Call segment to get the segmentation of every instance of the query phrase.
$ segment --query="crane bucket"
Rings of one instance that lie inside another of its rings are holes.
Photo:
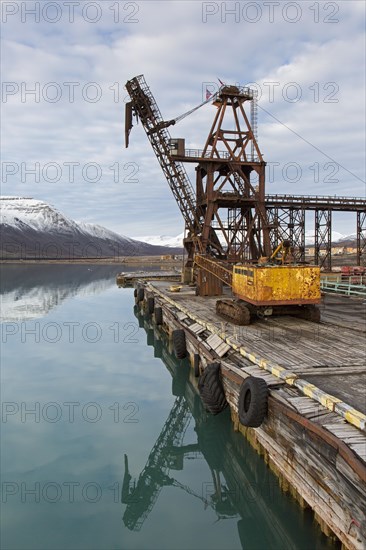
[[[125,108],[125,148],[128,148],[129,142],[129,135],[131,130],[133,126],[132,121],[132,112],[133,106],[132,108],[132,103],[131,101],[126,103]]]

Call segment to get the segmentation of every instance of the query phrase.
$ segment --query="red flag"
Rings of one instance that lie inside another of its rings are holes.
[[[210,91],[206,88],[206,100],[208,100],[212,95]]]

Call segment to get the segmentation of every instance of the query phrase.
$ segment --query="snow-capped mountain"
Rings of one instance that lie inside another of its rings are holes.
[[[77,223],[69,219],[64,216],[59,212],[42,201],[30,198],[14,197],[3,197],[0,198],[1,202],[0,221],[4,225],[16,227],[20,227],[25,224],[33,229],[37,231],[44,231],[49,232],[56,231],[67,232],[78,231]]]
[[[79,222],[69,219],[53,207],[42,201],[30,198],[12,197],[0,197],[1,259],[11,258],[15,259],[24,258],[50,258],[54,259],[99,258],[103,257],[155,255],[182,252],[184,232],[175,237],[167,236],[146,236],[135,239],[120,235],[100,225]],[[356,240],[354,235],[346,236],[334,231],[332,235],[332,242],[337,244]],[[307,245],[313,245],[315,240],[313,231],[307,231],[305,238]]]
[[[347,237],[340,233],[335,231],[332,231],[331,237],[332,243],[336,243],[342,240],[345,240],[353,238],[351,237]],[[305,231],[305,241],[306,245],[313,245],[315,242],[315,235],[314,231]],[[356,238],[356,236],[353,237]]]
[[[69,259],[80,258],[94,258],[124,256],[156,255],[177,252],[181,252],[181,246],[173,250],[163,245],[157,246],[123,236],[98,225],[83,223],[78,223],[68,218],[51,206],[42,201],[30,198],[12,197],[0,197],[1,254],[1,258],[65,258]]]
[[[341,244],[347,242],[353,242],[355,243],[357,239],[357,234],[355,233],[347,236],[342,236],[334,242],[336,242],[339,244]]]
[[[184,231],[182,233],[175,237],[163,235],[161,236],[146,236],[138,237],[138,239],[155,246],[174,247],[172,248],[182,247],[183,245]]]
[[[175,237],[167,236],[148,236],[138,237],[143,241],[153,245],[157,245],[169,247],[177,247],[182,246],[184,236],[184,232]],[[345,241],[356,241],[356,234],[354,234],[347,236],[335,231],[332,231],[332,243],[341,243]],[[313,245],[315,241],[315,236],[314,231],[305,231],[305,239],[306,245]]]
[[[97,224],[93,224],[82,222],[76,222],[79,229],[80,229],[87,234],[97,238],[114,240],[123,238],[127,242],[133,243],[137,241],[124,235],[120,235],[104,227]]]

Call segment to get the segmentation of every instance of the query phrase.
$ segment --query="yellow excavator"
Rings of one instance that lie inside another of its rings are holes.
[[[269,258],[264,257],[259,259],[258,263],[238,264],[230,268],[202,255],[195,255],[195,264],[205,272],[212,275],[231,288],[234,299],[221,299],[216,302],[216,312],[222,317],[238,325],[248,325],[254,317],[262,318],[273,315],[296,315],[304,319],[314,322],[320,322],[320,311],[316,305],[320,303],[321,298],[320,285],[320,268],[316,266],[295,265],[291,251],[291,242],[283,241],[275,250]]]

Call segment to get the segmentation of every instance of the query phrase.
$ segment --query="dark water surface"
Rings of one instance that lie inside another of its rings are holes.
[[[149,321],[134,313],[132,289],[118,289],[115,284],[116,266],[1,266],[2,319],[1,388],[2,408],[1,439],[2,489],[1,550],[148,549],[319,549],[332,548],[309,514],[302,511],[291,498],[280,492],[277,480],[243,437],[233,432],[227,411],[216,417],[209,416],[203,409],[188,365],[173,358],[162,335],[152,330]]]

